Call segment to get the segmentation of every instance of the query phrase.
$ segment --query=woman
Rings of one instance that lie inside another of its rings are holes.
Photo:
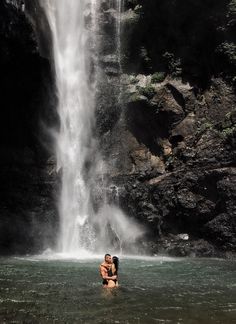
[[[117,279],[112,280],[108,280],[108,284],[107,287],[109,288],[113,288],[118,287],[118,276],[119,262],[119,258],[117,256],[113,256],[112,260],[113,262],[111,266],[111,269],[109,271],[109,276],[117,276]]]

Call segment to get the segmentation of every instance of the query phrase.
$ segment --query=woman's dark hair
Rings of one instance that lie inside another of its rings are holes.
[[[115,266],[116,270],[116,272],[118,272],[119,264],[119,258],[117,256],[113,256],[113,262]]]

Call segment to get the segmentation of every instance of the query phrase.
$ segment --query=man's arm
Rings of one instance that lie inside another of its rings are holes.
[[[113,280],[117,279],[117,276],[114,276],[110,277],[107,275],[107,271],[105,267],[104,266],[100,266],[100,273],[103,279],[106,280]]]

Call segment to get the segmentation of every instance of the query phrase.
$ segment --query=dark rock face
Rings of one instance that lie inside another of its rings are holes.
[[[120,79],[120,65],[117,40],[117,30],[118,6],[116,2],[101,1],[100,7],[97,13],[98,30],[96,36],[97,45],[96,52],[97,50],[96,57],[97,61],[96,70],[98,82],[97,87],[96,102],[97,100],[96,115],[96,131],[97,137],[99,137],[106,133],[116,124],[120,117],[121,112],[119,99],[119,95],[121,90]]]
[[[134,23],[129,19],[125,25],[126,32],[124,36],[125,40],[125,48],[126,52],[124,65],[127,70],[133,72],[150,73],[158,71],[166,71],[176,76],[181,75],[188,80],[204,88],[208,85],[213,75],[221,74],[228,79],[233,80],[236,71],[235,52],[236,49],[235,44],[236,13],[234,0],[224,0],[220,1],[208,0],[191,1],[185,2],[178,0],[162,0],[158,1],[150,0],[129,0],[125,1],[127,9],[133,10],[139,18]]]
[[[154,253],[161,252],[166,252],[172,255],[195,255],[199,256],[222,255],[228,251],[235,251],[236,247],[235,208],[235,132],[234,111],[235,96],[233,90],[221,80],[212,80],[212,86],[200,95],[195,95],[193,89],[180,81],[169,79],[158,85],[152,98],[143,98],[138,93],[129,95],[126,106],[124,123],[126,147],[125,156],[121,152],[121,160],[125,159],[129,167],[124,175],[124,169],[116,170],[112,180],[123,189],[120,192],[120,204],[127,214],[137,218],[146,225],[153,234],[153,240],[155,244],[151,248]],[[179,239],[178,235],[186,232],[190,238],[185,241]],[[221,102],[217,108],[212,99]],[[178,92],[179,98],[175,97]]]
[[[211,1],[197,2],[191,1],[186,4],[181,1],[150,1],[125,1],[126,9],[122,17],[123,31],[123,74],[120,79],[123,86],[123,105],[118,121],[110,117],[109,128],[103,133],[101,139],[103,154],[108,159],[110,182],[119,187],[119,205],[129,215],[137,219],[148,228],[147,247],[150,253],[164,253],[181,256],[229,256],[236,251],[235,168],[235,136],[236,132],[235,115],[236,100],[234,82],[235,63],[229,56],[223,44],[230,43],[232,52],[236,42],[232,32],[235,26],[233,1],[223,1],[219,3]]]
[[[53,245],[55,240],[55,229],[57,225],[57,216],[56,203],[57,197],[55,163],[53,157],[52,138],[48,131],[54,125],[57,118],[54,108],[55,104],[53,81],[48,60],[40,56],[36,40],[31,25],[25,15],[24,9],[21,5],[22,1],[14,1],[10,2],[0,1],[0,62],[1,114],[2,122],[0,132],[0,189],[1,193],[0,212],[0,253],[23,253],[40,251],[50,244]]]

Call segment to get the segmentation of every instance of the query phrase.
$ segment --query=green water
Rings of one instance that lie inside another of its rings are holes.
[[[205,324],[214,323],[236,323],[236,261],[232,261],[209,259],[181,259],[177,260],[164,258],[130,259],[121,259],[121,265],[119,273],[120,288],[109,291],[101,287],[101,281],[98,273],[99,259],[89,260],[47,260],[8,258],[1,258],[0,263],[0,323],[118,323],[184,323],[188,324],[197,323]]]

